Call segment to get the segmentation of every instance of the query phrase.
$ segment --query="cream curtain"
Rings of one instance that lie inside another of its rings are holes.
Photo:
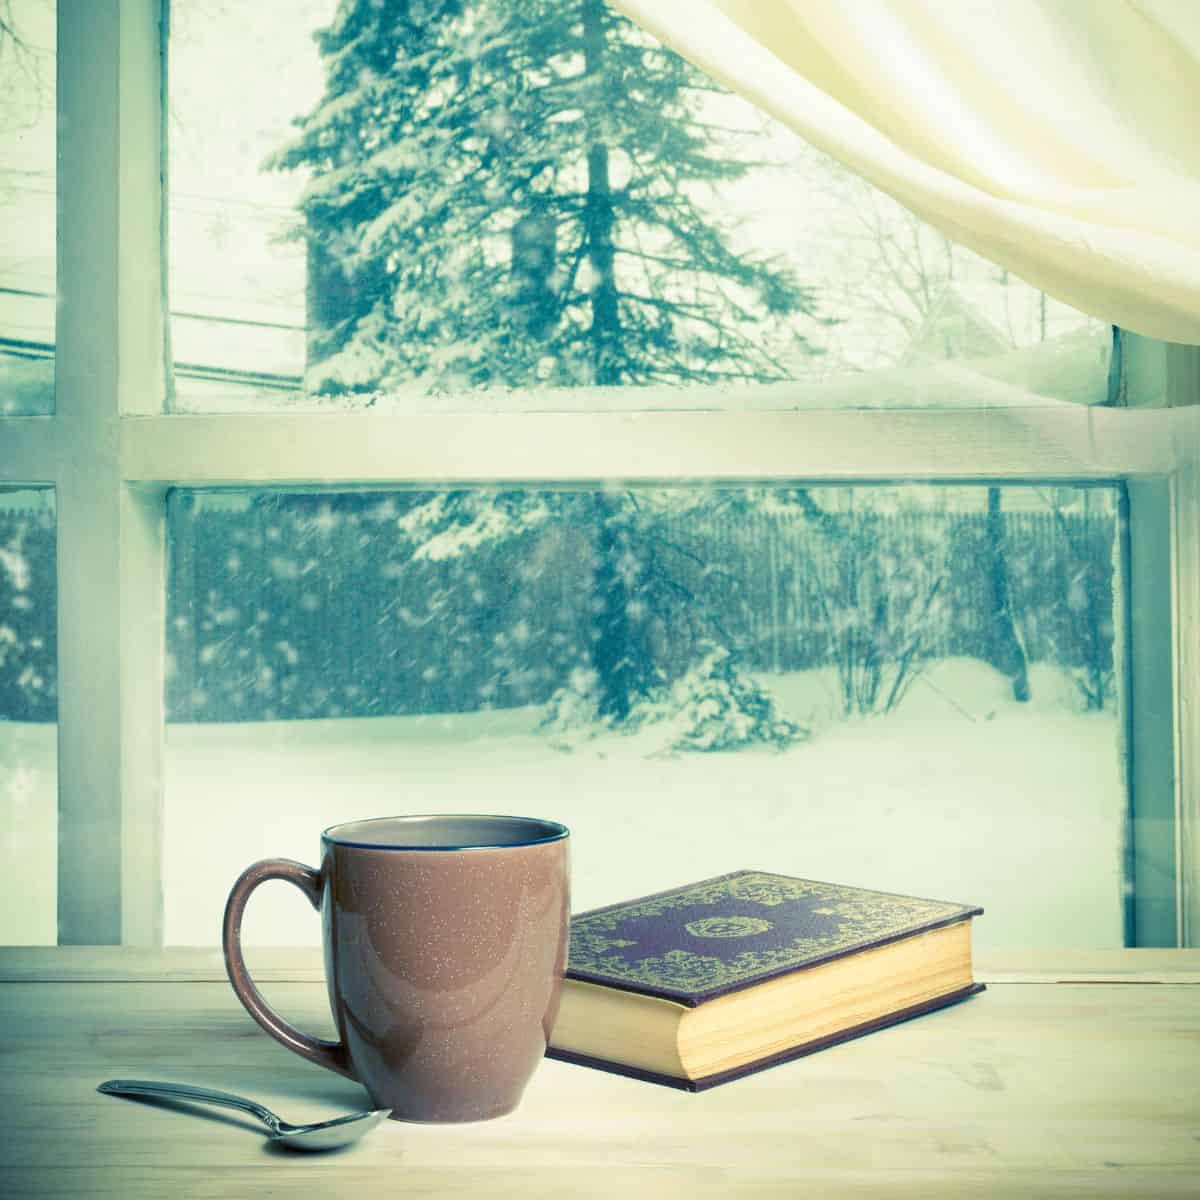
[[[702,69],[889,194],[940,230],[1048,293],[1106,322],[1171,342],[1200,343],[1200,0],[609,0],[619,9]]]

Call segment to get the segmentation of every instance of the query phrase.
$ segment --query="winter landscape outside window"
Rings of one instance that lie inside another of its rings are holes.
[[[57,808],[56,803],[55,510],[53,489],[16,486],[0,477],[0,829],[0,944],[56,941]],[[5,0],[0,5],[0,416],[52,414],[54,406],[55,274],[55,6],[30,0]]]
[[[0,944],[44,944],[56,941],[57,820],[56,815],[56,615],[54,490],[50,489],[0,489],[0,821],[4,830],[0,843]]]
[[[170,54],[170,282],[177,404],[186,411],[313,406],[473,410],[869,405],[953,407],[1104,398],[1110,331],[954,244],[721,88],[597,0],[401,4],[304,0],[286,5],[179,0],[172,6]],[[236,94],[211,86],[214,76],[239,79]],[[911,371],[865,380],[863,371]]]
[[[5,0],[0,5],[0,414],[42,414],[54,411],[55,279],[55,6],[45,0]]]
[[[225,884],[245,860],[278,852],[304,857],[312,832],[353,814],[402,808],[552,812],[576,830],[575,903],[584,909],[747,862],[902,891],[974,896],[992,916],[977,934],[983,947],[1121,945],[1124,796],[1117,747],[1112,607],[1117,495],[1113,487],[610,488],[603,491],[177,492],[171,497],[165,927],[168,944],[211,943],[219,926]],[[248,914],[246,936],[265,944],[314,941],[317,933],[282,888]]]
[[[1122,374],[1111,331],[965,252],[706,82],[598,3],[263,4],[178,0],[170,6],[165,109],[159,129],[159,0],[62,8],[63,42],[92,65],[60,87],[59,414],[71,420],[0,417],[0,485],[58,482],[59,664],[40,647],[37,668],[62,673],[59,934],[62,941],[213,942],[211,903],[250,854],[313,854],[306,838],[326,817],[421,808],[576,807],[578,901],[593,904],[780,853],[778,867],[907,891],[942,891],[999,907],[994,945],[1173,944],[1176,878],[1169,802],[1156,808],[1162,843],[1149,870],[1135,869],[1123,755],[1138,730],[1125,625],[1145,591],[1129,571],[1130,510],[1166,545],[1170,510],[1137,499],[1174,461],[1159,442],[1107,436]],[[310,916],[269,894],[248,921],[252,942],[312,941]],[[1073,880],[1053,923],[1011,899],[1017,879],[1052,879],[1056,867]],[[621,823],[672,849],[677,879],[648,861],[618,862],[607,840]],[[159,148],[166,145],[166,278],[158,282]],[[47,723],[23,700],[0,734]],[[82,696],[120,693],[114,715],[88,716]],[[227,862],[212,847],[221,828],[241,839]],[[1156,593],[1170,595],[1169,555],[1159,557]],[[91,635],[121,627],[119,657]],[[52,815],[55,797],[43,773],[36,805]],[[1139,924],[1151,888],[1164,919]],[[185,855],[212,871],[184,882]]]

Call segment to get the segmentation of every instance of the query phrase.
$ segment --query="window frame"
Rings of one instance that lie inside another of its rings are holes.
[[[1126,682],[1126,751],[1135,816],[1149,801],[1172,814],[1175,865],[1178,945],[1200,943],[1200,511],[1200,349],[1144,342],[1142,356],[1166,382],[1146,407],[889,411],[399,414],[315,412],[199,415],[170,413],[165,269],[164,70],[167,0],[58,0],[58,311],[55,414],[41,417],[0,416],[0,482],[57,488],[59,653],[59,944],[161,945],[166,502],[170,487],[334,487],[522,482],[552,484],[802,481],[808,483],[922,481],[972,482],[1123,480],[1130,484],[1129,536],[1141,568],[1126,580],[1126,619],[1153,608],[1158,622],[1169,607],[1169,634],[1138,616],[1130,644],[1145,651],[1145,666]],[[1135,367],[1129,366],[1129,395],[1148,394]],[[1173,714],[1169,754],[1160,729],[1167,704]]]

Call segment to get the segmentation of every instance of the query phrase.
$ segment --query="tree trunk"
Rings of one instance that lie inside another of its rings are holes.
[[[594,597],[591,660],[598,677],[600,717],[619,723],[627,718],[635,702],[649,691],[654,675],[650,651],[641,624],[631,619],[631,605],[643,576],[626,522],[622,520],[621,501],[598,492],[591,496],[594,559],[593,580]]]
[[[990,487],[988,491],[986,533],[987,539],[988,585],[991,626],[990,644],[992,664],[1011,679],[1014,699],[1020,702],[1028,701],[1031,694],[1028,679],[1028,665],[1025,649],[1014,619],[1008,575],[1000,491],[999,487]]]
[[[310,229],[306,242],[306,368],[313,368],[330,356],[338,347],[330,344],[332,331],[353,312],[354,294],[353,285],[340,264],[329,252],[318,231]]]
[[[587,149],[587,191],[584,213],[584,232],[587,257],[594,279],[591,295],[591,318],[590,335],[594,384],[600,386],[616,385],[622,381],[619,364],[620,318],[614,267],[614,216],[609,168],[609,147],[602,142],[593,139]],[[604,99],[603,77],[605,52],[605,0],[583,0],[583,39],[586,75],[592,80],[590,120],[594,126]]]
[[[592,497],[594,623],[591,659],[598,676],[600,716],[619,722],[627,718],[635,701],[648,690],[652,669],[648,645],[630,616],[630,606],[643,575],[622,514],[628,502],[600,491]],[[622,383],[619,359],[621,329],[615,273],[614,218],[609,170],[609,149],[602,141],[592,139],[587,150],[587,192],[584,211],[584,233],[587,259],[592,272],[590,344],[593,382],[600,387]],[[602,111],[605,46],[605,0],[583,0],[583,39],[586,75],[591,79],[590,114],[593,124]]]
[[[545,341],[552,331],[557,318],[557,297],[551,284],[557,261],[556,226],[553,214],[548,211],[530,213],[514,224],[511,234],[511,256],[514,293],[515,320],[534,340]]]
[[[372,307],[388,295],[386,261],[379,259],[361,265],[352,273],[330,248],[328,235],[309,220],[306,235],[306,280],[305,301],[306,323],[305,371],[311,371],[340,351],[348,339],[353,325],[371,311]]]

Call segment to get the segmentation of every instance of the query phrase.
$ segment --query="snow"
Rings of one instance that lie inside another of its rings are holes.
[[[783,712],[815,730],[813,739],[788,749],[662,756],[636,737],[603,736],[564,753],[534,731],[541,711],[531,708],[452,716],[168,726],[164,843],[165,925],[168,944],[216,944],[226,892],[241,869],[260,857],[285,856],[316,864],[321,828],[348,819],[408,812],[507,812],[556,818],[571,826],[576,911],[745,866],[981,904],[988,910],[976,928],[979,945],[1001,947],[1120,946],[1120,860],[1124,804],[1114,714],[1080,714],[1069,681],[1051,667],[1033,667],[1034,701],[1020,706],[1008,698],[1006,680],[973,659],[938,664],[889,717],[835,721],[836,687],[829,671],[758,678],[778,695]],[[0,723],[0,943],[50,943],[55,937],[54,727]],[[258,892],[245,919],[248,944],[316,944],[320,923],[298,892],[276,885]]]
[[[0,721],[0,945],[50,945],[57,941],[57,820],[56,781],[57,726]]]

